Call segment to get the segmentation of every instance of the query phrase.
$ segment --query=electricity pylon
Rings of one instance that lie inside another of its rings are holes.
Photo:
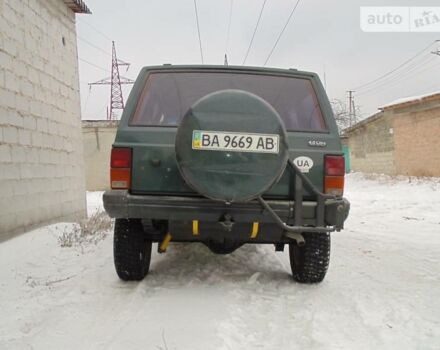
[[[114,120],[117,118],[113,111],[118,109],[123,110],[124,108],[124,102],[122,92],[122,84],[133,84],[134,80],[121,76],[120,77],[119,68],[121,66],[126,66],[128,71],[130,64],[121,60],[117,59],[115,45],[114,41],[112,41],[112,57],[111,76],[89,84],[90,89],[92,85],[111,85],[110,104],[109,108],[107,108],[107,120]]]

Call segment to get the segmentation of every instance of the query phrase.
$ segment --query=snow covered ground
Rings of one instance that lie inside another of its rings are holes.
[[[348,176],[346,195],[352,203],[352,211],[344,232],[333,234],[332,258],[329,272],[324,282],[318,285],[300,285],[291,280],[287,252],[275,253],[271,246],[245,246],[229,256],[214,256],[201,244],[186,245],[172,244],[165,255],[154,254],[149,276],[141,283],[124,283],[118,280],[113,267],[111,234],[98,243],[79,247],[60,247],[58,239],[64,231],[72,228],[72,224],[59,224],[36,230],[0,244],[0,349],[289,349],[440,349],[440,180],[393,179],[385,177],[367,178],[360,174],[352,174]],[[89,193],[89,212],[99,211],[101,193]]]

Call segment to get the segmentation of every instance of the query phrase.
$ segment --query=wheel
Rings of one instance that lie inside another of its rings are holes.
[[[219,254],[223,255],[230,254],[243,245],[243,243],[227,240],[226,240],[222,242],[216,241],[210,241],[204,244],[215,254]]]
[[[147,235],[144,231],[141,220],[137,219],[115,219],[114,236],[114,262],[116,271],[120,279],[125,281],[138,280],[142,280],[148,272],[151,258],[152,242],[147,239]]]
[[[295,243],[289,243],[289,254],[292,273],[294,280],[301,283],[320,283],[324,278],[328,269],[330,258],[330,247],[331,245],[330,234],[326,233],[304,233],[305,244],[303,246],[299,246]]]

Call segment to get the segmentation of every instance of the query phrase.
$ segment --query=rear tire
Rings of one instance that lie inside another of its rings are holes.
[[[292,274],[295,281],[302,283],[318,283],[323,280],[327,272],[330,260],[330,247],[331,245],[330,234],[326,233],[304,233],[305,245],[299,246],[295,243],[289,243],[289,252]]]
[[[147,235],[145,234],[141,220],[137,219],[115,219],[114,236],[114,262],[116,271],[120,279],[127,281],[136,280],[138,281],[143,279],[149,270],[151,258],[152,242],[148,240]]]

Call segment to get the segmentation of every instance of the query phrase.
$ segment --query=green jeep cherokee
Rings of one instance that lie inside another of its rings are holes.
[[[342,197],[344,185],[344,160],[337,128],[327,96],[317,74],[292,70],[223,66],[165,66],[142,68],[131,92],[120,122],[111,154],[111,189],[103,195],[105,209],[112,218],[116,218],[114,232],[114,261],[118,276],[124,280],[141,280],[148,273],[153,242],[158,242],[158,252],[164,252],[170,242],[202,242],[214,253],[227,255],[246,243],[274,244],[276,251],[282,251],[288,243],[293,277],[298,282],[313,283],[322,281],[328,269],[330,254],[330,231],[341,231],[349,211],[349,202]]]

